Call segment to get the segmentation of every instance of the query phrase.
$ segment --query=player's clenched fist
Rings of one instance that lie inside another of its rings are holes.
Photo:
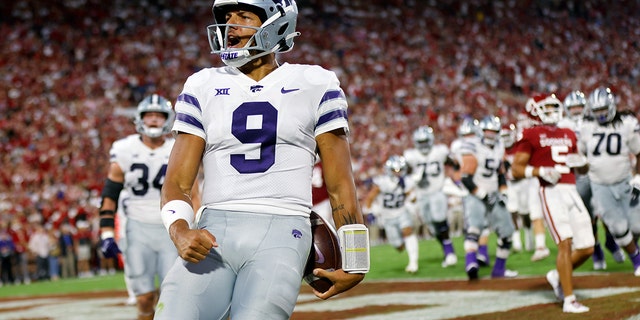
[[[170,227],[169,232],[170,236],[181,258],[188,262],[197,263],[205,259],[211,249],[218,246],[216,239],[210,232],[204,229],[190,229],[188,223],[184,220],[175,221]]]

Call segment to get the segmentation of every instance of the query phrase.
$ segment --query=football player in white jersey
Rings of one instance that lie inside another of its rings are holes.
[[[213,4],[214,24],[207,27],[212,52],[218,54],[226,66],[203,69],[188,77],[176,102],[175,143],[170,157],[162,193],[162,218],[180,256],[163,282],[155,319],[194,319],[202,317],[215,319],[289,319],[294,309],[312,244],[310,214],[312,205],[311,182],[316,153],[320,156],[336,227],[359,228],[364,222],[356,193],[348,138],[347,101],[336,74],[317,65],[279,64],[276,54],[293,48],[298,11],[294,0],[215,0]],[[329,279],[334,284],[325,292],[313,292],[322,300],[350,289],[363,280],[366,271],[340,268],[333,271],[316,268],[313,275]],[[195,220],[189,192],[201,163],[204,174],[201,209]],[[362,266],[369,262],[367,254],[356,263]]]
[[[125,214],[127,219],[124,232],[126,233],[126,246],[123,246],[126,275],[129,281],[129,285],[137,299],[138,319],[152,319],[157,298],[156,275],[161,282],[177,257],[177,252],[163,226],[160,214],[160,192],[165,175],[170,152],[174,143],[174,139],[165,137],[170,131],[175,115],[170,102],[162,96],[154,94],[144,98],[137,107],[135,123],[137,133],[114,142],[110,151],[110,162],[107,179],[102,194],[102,202],[100,210],[100,221],[102,244],[101,248],[105,257],[115,257],[120,250],[114,240],[114,220],[121,191],[125,188],[127,195]]]
[[[529,193],[530,179],[515,179],[511,172],[511,167],[515,153],[515,147],[517,139],[517,129],[515,124],[507,124],[502,127],[500,134],[501,140],[505,148],[505,156],[504,161],[506,173],[507,185],[507,192],[508,200],[506,206],[512,217],[516,230],[512,237],[512,248],[514,252],[519,252],[523,250],[523,245],[520,231],[524,230],[524,247],[525,251],[529,251],[533,249],[533,237],[529,212]]]
[[[631,176],[631,171],[638,172],[640,161],[636,161],[636,168],[631,168],[632,162],[629,155],[635,156],[636,160],[640,158],[640,135],[638,131],[638,120],[631,111],[618,112],[614,96],[609,88],[599,87],[589,95],[587,104],[593,119],[584,122],[580,128],[579,150],[586,155],[589,166],[588,174],[590,179],[595,208],[601,214],[603,223],[607,226],[619,247],[623,248],[627,253],[633,265],[635,275],[640,277],[640,254],[636,242],[636,238],[640,233],[640,219],[635,216],[630,207],[633,189],[640,189],[640,175]]]
[[[384,173],[378,176],[373,177],[372,182],[372,186],[364,202],[365,208],[371,208],[378,221],[384,228],[388,243],[401,252],[406,249],[409,261],[405,270],[407,273],[416,273],[418,269],[419,248],[417,236],[414,231],[414,222],[413,215],[408,207],[408,203],[415,201],[414,185],[413,180],[407,177],[408,165],[406,160],[403,156],[395,155],[391,155],[385,163],[384,168]]]
[[[413,141],[415,148],[404,150],[404,156],[411,171],[410,177],[416,185],[415,192],[417,200],[417,208],[419,216],[422,222],[436,238],[442,246],[444,256],[442,268],[457,264],[457,258],[449,234],[449,226],[447,218],[448,201],[447,196],[442,190],[444,186],[445,176],[445,163],[453,161],[449,158],[449,148],[443,144],[435,144],[435,136],[431,127],[422,125],[413,132]]]
[[[582,174],[576,171],[575,173],[576,179],[576,187],[592,219],[592,224],[594,236],[596,240],[594,247],[594,252],[592,257],[593,261],[594,270],[602,270],[606,269],[606,263],[603,250],[598,240],[598,215],[594,210],[592,203],[592,196],[589,176],[586,174]],[[563,127],[568,128],[574,131],[579,139],[580,137],[580,128],[584,119],[587,115],[589,109],[586,107],[587,99],[583,92],[579,90],[574,90],[565,97],[563,104],[565,115],[558,123],[558,127]],[[606,237],[605,246],[613,255],[615,260],[620,263],[624,262],[625,258],[624,252],[617,246],[613,237],[605,226],[605,233]]]
[[[515,230],[511,215],[506,208],[506,180],[503,162],[504,154],[504,147],[500,140],[499,134],[501,127],[500,117],[486,116],[480,122],[480,128],[484,135],[464,141],[461,149],[462,159],[461,171],[462,175],[462,182],[470,194],[464,198],[466,224],[466,234],[464,243],[465,253],[465,269],[470,280],[478,279],[478,263],[476,253],[481,232],[487,223],[491,229],[497,233],[498,242],[496,252],[496,257],[491,276],[495,278],[506,277],[515,277],[517,272],[506,269],[506,261],[509,255],[512,241],[511,237]]]
[[[448,177],[445,181],[443,190],[449,197],[463,197],[468,195],[468,191],[463,185],[461,181],[462,174],[460,170],[462,159],[461,149],[464,141],[478,136],[482,136],[482,132],[479,128],[479,120],[471,118],[464,118],[457,130],[458,138],[453,141],[450,146],[451,156],[455,163],[447,165]],[[482,231],[478,241],[477,260],[480,266],[490,266],[490,257],[488,251],[488,242],[490,233],[490,229],[485,227]],[[468,210],[463,206],[463,211]]]

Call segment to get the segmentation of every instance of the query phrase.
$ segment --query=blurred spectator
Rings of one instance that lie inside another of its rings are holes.
[[[50,249],[51,245],[48,233],[45,229],[41,224],[35,224],[34,232],[30,238],[28,243],[28,247],[31,252],[35,257],[36,265],[36,273],[35,275],[37,280],[50,280],[49,269],[49,257]]]
[[[89,223],[85,220],[80,220],[76,222],[77,232],[75,235],[75,239],[74,244],[76,249],[77,265],[78,278],[84,278],[93,277],[94,275],[91,269],[92,245],[92,237]]]
[[[74,235],[72,234],[73,228],[67,223],[63,223],[60,227],[60,232],[59,243],[61,254],[60,252],[61,278],[71,278],[76,277],[76,257],[75,252],[76,252],[74,240]]]
[[[12,239],[8,232],[8,223],[0,220],[0,287],[4,284],[13,284],[15,281],[12,268],[12,259],[15,249],[15,247]]]
[[[48,261],[49,271],[49,276],[52,281],[57,281],[60,277],[60,264],[61,250],[59,236],[59,231],[53,228],[49,225],[47,229],[47,234],[49,238],[49,257]]]
[[[24,227],[23,223],[18,216],[14,216],[11,222],[9,232],[11,234],[15,247],[15,258],[16,263],[14,267],[16,278],[16,282],[20,282],[24,284],[31,284],[31,279],[28,268],[29,253],[27,252],[29,239],[27,231]]]

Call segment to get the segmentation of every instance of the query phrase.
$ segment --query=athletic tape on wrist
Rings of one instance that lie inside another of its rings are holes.
[[[114,238],[114,232],[112,231],[103,231],[100,236],[101,240],[104,240],[108,238]]]
[[[370,268],[370,254],[369,233],[367,227],[362,224],[350,224],[341,226],[337,231],[340,246],[342,262],[342,268],[344,272],[351,273],[367,273]]]
[[[525,178],[529,178],[533,177],[533,173],[534,167],[529,165],[528,164],[525,168],[524,174]]]
[[[194,212],[192,206],[188,203],[184,201],[180,200],[172,200],[167,203],[162,207],[161,214],[162,220],[164,225],[167,230],[169,230],[170,226],[176,221],[181,219],[187,221],[190,227],[192,226],[194,217]]]
[[[482,200],[483,199],[487,196],[487,190],[486,192],[483,188],[477,187],[475,192],[474,195],[478,198]]]

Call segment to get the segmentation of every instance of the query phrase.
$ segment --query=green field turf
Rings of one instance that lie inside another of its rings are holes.
[[[427,280],[458,279],[466,279],[464,267],[463,237],[457,237],[452,240],[458,256],[458,263],[455,267],[442,268],[440,264],[442,260],[442,251],[437,241],[432,239],[420,241],[420,270],[415,274],[407,274],[404,270],[407,263],[406,252],[400,253],[390,246],[385,244],[371,247],[371,270],[364,280],[405,279]],[[79,292],[94,292],[116,290],[125,290],[122,271],[115,275],[107,276],[99,276],[83,279],[65,279],[54,282],[34,282],[29,285],[6,285],[0,288],[0,298],[60,294]],[[510,256],[507,263],[508,268],[519,272],[520,276],[540,276],[555,267],[556,246],[552,243],[550,236],[547,236],[547,242],[551,252],[551,256],[544,260],[537,262],[530,262],[531,252],[515,253]],[[609,252],[605,250],[608,268],[605,272],[633,272],[631,264],[628,260],[621,264],[616,263]],[[593,272],[592,260],[588,260],[584,265],[575,272]],[[492,259],[495,252],[495,238],[492,234],[489,245]],[[490,267],[480,268],[480,277],[488,277],[491,271]],[[600,235],[600,239],[604,239],[604,235]]]

